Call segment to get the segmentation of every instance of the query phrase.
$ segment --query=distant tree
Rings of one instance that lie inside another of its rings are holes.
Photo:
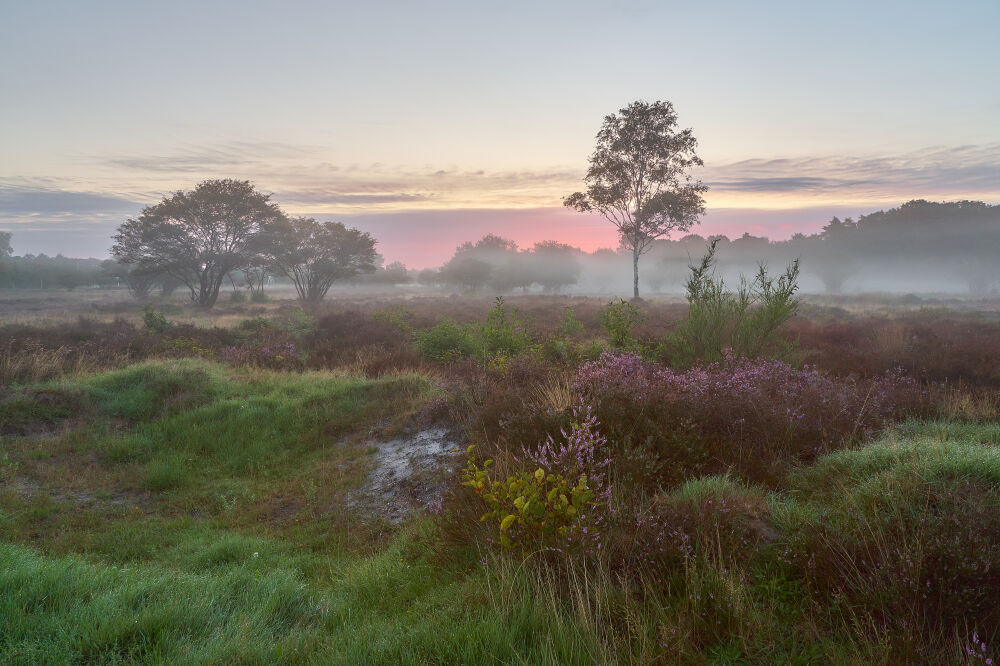
[[[192,300],[202,307],[210,309],[217,301],[219,290],[227,274],[245,265],[255,250],[254,244],[264,229],[286,218],[269,196],[257,192],[250,181],[226,180],[206,180],[190,191],[179,191],[154,206],[146,207],[137,218],[128,220],[118,228],[111,252],[121,263],[133,265],[142,270],[166,273],[188,287]]]
[[[398,261],[394,261],[385,266],[382,273],[382,278],[385,283],[395,285],[406,284],[411,283],[413,279],[404,263]]]
[[[576,284],[580,277],[581,269],[578,250],[569,245],[553,241],[543,241],[535,244],[528,258],[529,270],[524,271],[528,279],[540,285],[547,292],[558,292],[564,287]]]
[[[0,286],[9,282],[8,274],[10,269],[3,260],[11,256],[12,252],[11,240],[12,234],[9,232],[4,232],[0,231]]]
[[[334,282],[351,278],[361,273],[372,273],[375,269],[375,239],[368,234],[336,222],[319,222],[312,218],[298,217],[277,222],[267,230],[268,263],[275,272],[285,275],[292,281],[300,300],[309,304],[315,304],[322,300]]]
[[[0,275],[0,284],[13,288],[45,289],[60,288],[71,290],[83,286],[98,286],[108,283],[109,279],[103,270],[101,260],[91,259],[68,258],[60,254],[52,258],[44,254],[35,255],[27,254],[20,257],[14,256],[5,258],[2,265],[4,270]]]
[[[440,278],[439,270],[432,268],[426,268],[419,271],[415,280],[420,284],[427,286],[434,286],[440,283],[441,279]]]
[[[383,266],[382,264],[383,260],[380,254],[375,261],[375,271],[361,279],[359,283],[367,285],[393,286],[410,283],[413,279],[406,267],[402,262],[396,261]]]
[[[708,187],[690,178],[689,168],[704,164],[695,152],[697,143],[690,129],[677,130],[677,116],[671,103],[664,101],[650,102],[637,101],[606,117],[596,139],[596,145],[585,180],[587,188],[584,192],[576,192],[565,198],[564,204],[581,212],[597,211],[617,227],[623,244],[632,252],[634,297],[639,298],[638,259],[656,239],[668,236],[671,231],[687,231],[704,211],[703,194]]]
[[[112,278],[119,282],[123,282],[136,300],[143,302],[147,300],[151,292],[159,282],[160,277],[156,272],[147,270],[139,266],[121,263],[112,259],[101,261],[102,273],[109,278]]]
[[[822,229],[818,235],[812,238],[812,248],[808,255],[810,268],[822,281],[827,292],[833,294],[840,294],[845,283],[857,270],[856,262],[859,257],[857,226],[851,217],[842,221],[835,215]]]
[[[460,287],[468,291],[475,292],[487,285],[493,290],[503,293],[522,285],[523,274],[520,268],[520,260],[517,246],[515,242],[493,234],[488,234],[475,243],[467,242],[456,248],[455,254],[440,270],[439,277],[442,282]]]
[[[264,293],[264,287],[270,277],[271,273],[265,264],[263,258],[258,256],[251,262],[238,271],[242,284],[249,290],[252,301],[257,301],[266,300]]]
[[[461,287],[472,292],[476,292],[488,283],[493,267],[486,261],[466,253],[459,253],[452,257],[439,271],[438,277],[441,282]]]

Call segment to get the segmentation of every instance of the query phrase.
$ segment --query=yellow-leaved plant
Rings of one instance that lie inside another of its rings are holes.
[[[531,472],[526,471],[500,479],[493,478],[488,470],[493,460],[486,460],[480,465],[474,454],[475,446],[469,446],[467,465],[462,470],[462,484],[473,489],[485,503],[487,510],[480,519],[496,526],[498,537],[496,541],[504,550],[520,546],[526,552],[536,547],[558,548],[565,545],[577,521],[595,506],[595,491],[589,487],[586,473],[569,480],[561,474],[551,473],[540,467]]]

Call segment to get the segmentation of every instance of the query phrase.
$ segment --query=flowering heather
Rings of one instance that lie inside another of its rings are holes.
[[[691,481],[671,494],[657,496],[649,507],[644,507],[628,519],[630,539],[626,542],[627,549],[618,557],[625,571],[642,572],[649,582],[660,585],[665,584],[694,560],[709,561],[723,571],[750,560],[762,545],[776,534],[768,522],[768,510],[765,494],[757,489],[742,486],[724,477],[710,477]],[[693,493],[689,490],[700,486],[706,491]],[[626,523],[624,515],[619,522]]]
[[[725,360],[679,372],[662,365],[645,362],[635,354],[605,353],[598,361],[585,364],[579,369],[573,388],[591,404],[612,440],[650,443],[679,481],[693,474],[733,469],[747,477],[770,480],[773,464],[811,458],[854,440],[872,435],[896,419],[919,408],[923,400],[919,384],[895,371],[874,379],[859,380],[834,377],[812,367],[797,369],[773,359],[738,359],[727,353]]]
[[[908,478],[905,493],[890,493],[872,498],[872,481],[845,506],[820,512],[815,521],[799,526],[789,540],[792,565],[820,601],[841,602],[865,608],[875,626],[910,642],[921,643],[921,637],[948,635],[965,627],[997,627],[1000,622],[1000,509],[996,488],[980,482],[947,480],[918,483]],[[897,476],[880,482],[894,487],[902,482]]]
[[[572,409],[573,420],[569,430],[562,429],[561,433],[564,441],[558,444],[550,435],[545,442],[533,450],[524,449],[523,454],[530,464],[543,467],[548,471],[574,477],[586,473],[592,487],[603,488],[606,494],[610,489],[604,485],[607,468],[611,461],[608,456],[607,439],[597,429],[599,424],[590,407],[581,403]]]
[[[288,370],[301,369],[303,364],[298,354],[295,343],[290,342],[279,342],[267,344],[251,344],[225,347],[220,350],[220,356],[222,360],[230,364],[272,369]]]
[[[536,449],[523,449],[523,457],[511,459],[516,469],[513,474],[499,474],[492,470],[493,460],[479,462],[470,446],[468,463],[462,470],[462,486],[469,488],[478,498],[479,509],[474,513],[476,521],[498,526],[498,531],[485,534],[487,543],[528,555],[533,553],[595,555],[602,550],[602,538],[609,514],[608,503],[611,492],[606,473],[610,460],[607,456],[606,439],[597,431],[598,423],[587,407],[581,405],[573,409],[573,424],[562,432],[564,442],[558,443],[550,437]]]

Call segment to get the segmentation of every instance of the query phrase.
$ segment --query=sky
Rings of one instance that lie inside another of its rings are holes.
[[[706,214],[694,232],[779,237],[815,231],[833,215],[854,216],[914,199],[1000,201],[1000,4],[997,0],[792,2],[553,1],[367,2],[193,2],[0,0],[0,230],[12,231],[14,252],[105,257],[116,225],[172,192],[211,178],[249,178],[289,213],[343,221],[374,233],[384,258],[419,267],[441,264],[460,243],[493,231],[526,246],[550,238],[590,250],[617,245],[615,230],[600,218],[563,209],[562,198],[580,188],[601,119],[637,99],[672,101],[682,127],[693,128],[705,166],[692,174],[709,185]]]

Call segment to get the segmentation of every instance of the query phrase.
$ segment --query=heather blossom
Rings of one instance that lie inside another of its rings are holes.
[[[580,366],[573,389],[593,407],[595,417],[605,425],[605,432],[616,440],[648,441],[677,473],[724,471],[735,465],[752,465],[762,460],[792,457],[814,457],[852,440],[870,436],[921,405],[922,393],[918,383],[896,371],[871,380],[839,378],[807,365],[799,369],[779,360],[736,358],[730,351],[721,361],[678,372],[661,364],[645,362],[636,354],[607,352],[597,361]],[[686,441],[678,443],[679,433],[691,433]]]

